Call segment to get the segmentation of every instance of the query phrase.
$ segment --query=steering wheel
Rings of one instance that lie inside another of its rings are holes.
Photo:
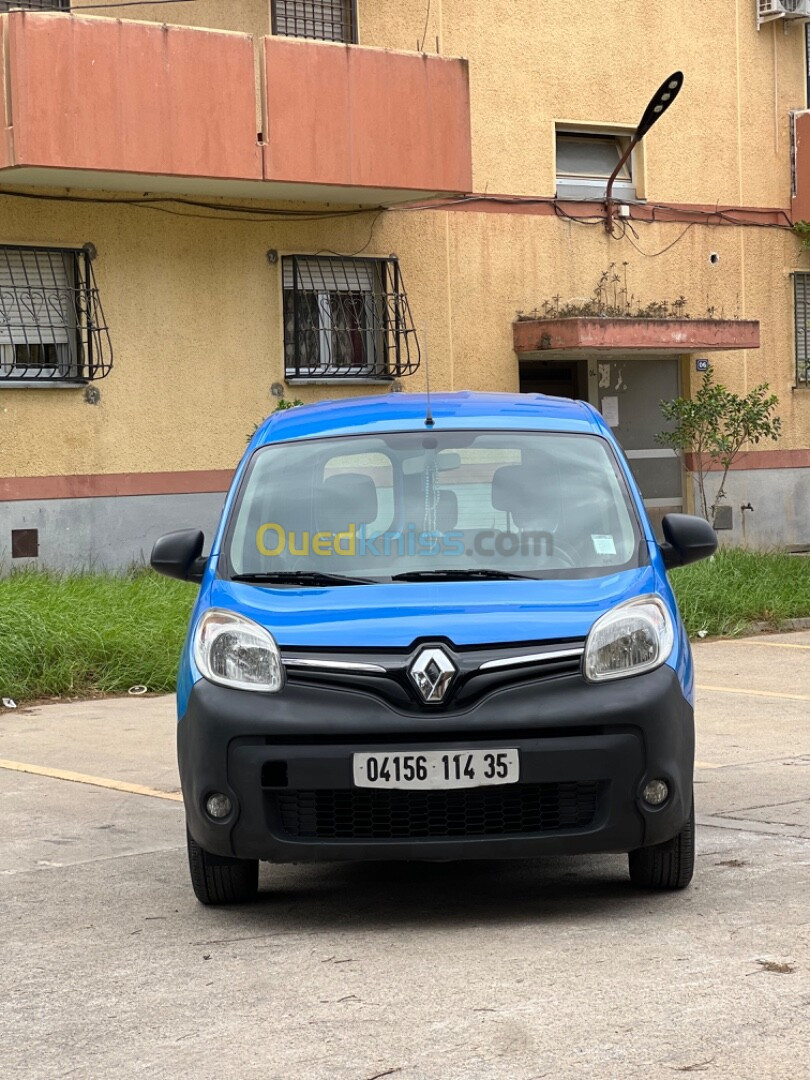
[[[565,563],[568,568],[576,569],[581,561],[572,547],[555,539],[554,538],[551,551],[547,557],[551,558],[560,557]]]

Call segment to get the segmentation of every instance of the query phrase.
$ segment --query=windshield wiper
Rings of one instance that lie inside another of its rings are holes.
[[[258,584],[296,584],[315,587],[321,586],[342,585],[374,584],[379,583],[372,579],[348,576],[344,575],[302,570],[303,571],[277,571],[248,573],[232,575],[231,580],[239,582]]]
[[[481,579],[504,580],[513,579],[536,580],[535,575],[517,573],[485,568],[453,569],[448,568],[419,571],[410,571],[393,575],[391,581],[452,580],[470,580]]]

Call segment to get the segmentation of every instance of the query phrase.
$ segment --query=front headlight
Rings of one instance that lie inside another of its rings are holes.
[[[197,626],[194,639],[194,660],[202,675],[210,681],[238,689],[271,692],[280,691],[284,684],[284,669],[276,642],[268,631],[253,621],[228,611],[212,608],[203,615]]]
[[[583,669],[586,680],[594,682],[608,680],[637,674],[657,668],[667,660],[674,646],[675,634],[672,618],[665,604],[657,595],[646,595],[622,604],[607,612],[594,623],[586,641]]]

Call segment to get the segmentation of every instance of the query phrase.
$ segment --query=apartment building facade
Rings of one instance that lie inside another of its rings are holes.
[[[794,547],[810,544],[810,258],[791,226],[810,217],[810,130],[804,0],[682,0],[606,0],[598,5],[458,0],[200,0],[100,7],[87,0],[0,2],[0,433],[0,563],[13,566],[122,566],[146,556],[156,535],[185,525],[212,528],[231,474],[256,423],[283,402],[424,389],[428,363],[432,389],[544,392],[582,398],[601,408],[624,445],[654,516],[693,505],[681,460],[659,442],[660,400],[693,392],[708,361],[723,382],[741,393],[765,381],[780,398],[781,440],[745,450],[730,474],[728,542]],[[684,89],[617,175],[615,217],[606,229],[605,186],[654,90],[676,69],[684,72]]]

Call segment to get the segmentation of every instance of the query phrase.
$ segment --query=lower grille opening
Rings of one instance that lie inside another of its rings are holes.
[[[286,760],[272,760],[264,763],[261,770],[261,785],[265,788],[286,788],[288,785],[288,766]]]
[[[454,791],[377,791],[361,789],[297,791],[274,793],[281,829],[290,838],[311,839],[368,840],[471,837],[538,834],[589,828],[593,824],[598,810],[600,781],[525,784]]]

